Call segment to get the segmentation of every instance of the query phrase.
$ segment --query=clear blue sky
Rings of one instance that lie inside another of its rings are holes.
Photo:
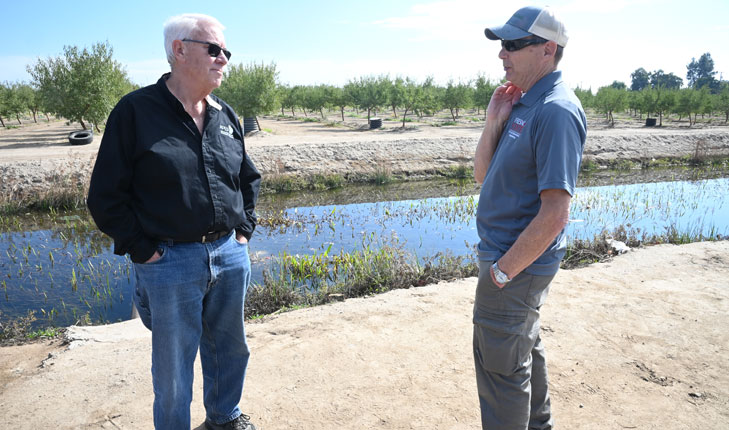
[[[503,24],[517,8],[528,4],[545,5],[541,2],[474,0],[381,0],[355,1],[338,0],[284,1],[207,1],[141,2],[5,0],[0,12],[0,81],[30,81],[25,67],[37,59],[60,55],[64,45],[88,46],[106,40],[113,46],[115,59],[124,65],[132,81],[143,86],[152,83],[167,70],[162,37],[162,23],[171,15],[188,12],[206,13],[215,16],[227,27],[225,34],[228,49],[233,52],[232,63],[276,62],[280,82],[292,84],[344,84],[350,79],[373,74],[409,76],[420,81],[430,74],[442,85],[449,80],[472,79],[480,72],[495,80],[504,76],[498,56],[499,44],[485,39],[483,27]],[[570,86],[598,88],[619,79],[630,85],[630,73],[641,66],[649,71],[660,69],[686,79],[686,64],[706,52],[711,53],[717,71],[729,80],[729,0],[553,0],[548,3],[564,21],[570,38],[561,67]]]

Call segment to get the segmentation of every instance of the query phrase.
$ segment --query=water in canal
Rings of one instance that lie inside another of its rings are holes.
[[[470,255],[478,240],[474,219],[478,198],[478,187],[467,181],[430,180],[419,183],[409,183],[386,186],[350,186],[337,191],[324,193],[302,192],[286,196],[264,196],[258,207],[262,218],[278,220],[273,225],[258,227],[249,247],[254,270],[254,282],[261,282],[263,273],[281,253],[296,254],[321,253],[331,247],[330,253],[360,249],[364,246],[392,245],[405,249],[423,259],[447,250],[455,255]],[[39,319],[59,326],[73,324],[87,314],[92,322],[127,320],[131,311],[131,291],[134,277],[132,267],[127,258],[113,255],[111,240],[96,230],[86,211],[58,214],[41,214],[1,219],[0,228],[0,319],[14,318],[34,309]],[[626,183],[625,176],[610,176],[611,185],[591,185],[600,182],[586,174],[573,199],[570,221],[567,228],[568,240],[591,239],[597,234],[622,227],[638,237],[664,234],[671,231],[692,236],[729,237],[729,178],[666,181],[666,174],[654,182]]]

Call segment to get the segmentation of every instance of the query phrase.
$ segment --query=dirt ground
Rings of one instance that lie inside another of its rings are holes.
[[[556,429],[656,429],[729,429],[729,333],[729,241],[649,247],[616,257],[613,261],[558,273],[543,311],[542,336],[547,347]],[[275,315],[246,325],[252,354],[241,407],[261,429],[478,429],[480,424],[471,349],[471,314],[476,281],[475,277]],[[153,395],[150,374],[150,335],[137,319],[108,326],[70,328],[68,345],[57,342],[0,348],[0,429],[151,429]],[[204,417],[200,368],[197,363],[192,411],[193,427],[201,430]]]
[[[407,124],[403,130],[398,123],[386,121],[381,129],[372,130],[366,129],[366,119],[347,120],[334,126],[330,122],[304,122],[300,119],[265,117],[260,119],[262,131],[250,133],[246,138],[247,151],[264,177],[282,175],[305,176],[337,174],[344,176],[373,174],[380,171],[403,176],[426,175],[463,165],[472,166],[474,152],[482,127],[482,122],[469,120],[450,126],[436,126],[439,122]],[[48,122],[42,120],[37,124],[27,124],[15,129],[0,129],[0,200],[10,200],[47,190],[49,182],[55,185],[83,185],[87,183],[101,139],[97,134],[89,145],[71,146],[65,136],[80,127],[55,120]],[[670,157],[729,156],[729,127],[723,124],[703,124],[690,128],[682,123],[665,122],[665,127],[646,129],[639,120],[624,120],[609,129],[602,119],[589,118],[588,135],[583,158],[604,165],[619,160],[646,160]]]
[[[559,429],[729,429],[729,300],[729,241],[639,249],[606,263],[558,273],[543,311],[542,335],[547,347],[556,424]],[[261,429],[421,429],[479,429],[478,406],[471,352],[471,315],[476,279],[466,279],[274,315],[247,325],[252,357],[241,406]],[[139,429],[152,427],[152,392],[150,370],[150,335],[137,320],[107,326],[70,328],[68,344],[58,341],[0,348],[0,429]],[[398,172],[424,165],[428,168],[471,162],[481,124],[435,127],[427,124],[400,130],[392,123],[377,131],[362,130],[361,123],[335,127],[286,119],[263,118],[262,129],[245,140],[252,157],[265,174],[366,170],[381,162]],[[101,138],[97,135],[91,145],[71,147],[64,136],[78,127],[56,121],[0,131],[0,192],[11,194],[25,189],[46,188],[64,171],[84,178],[91,166]],[[651,130],[632,123],[614,128],[592,127],[584,153],[600,160],[690,154],[698,149],[729,155],[728,127],[702,127],[690,130],[680,125]],[[192,406],[193,426],[199,429],[204,419],[200,369],[196,367],[195,395]]]

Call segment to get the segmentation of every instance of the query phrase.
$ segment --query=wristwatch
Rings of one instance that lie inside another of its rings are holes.
[[[498,266],[497,262],[494,262],[492,266],[491,266],[493,271],[494,277],[499,284],[505,284],[511,281],[507,275],[506,273],[502,272]]]

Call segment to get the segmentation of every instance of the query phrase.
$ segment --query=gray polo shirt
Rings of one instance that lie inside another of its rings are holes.
[[[513,107],[483,182],[477,212],[477,228],[480,239],[478,253],[480,261],[496,261],[511,247],[521,233],[538,213],[541,204],[540,193],[547,189],[563,189],[573,196],[586,136],[586,121],[585,114],[577,97],[562,81],[561,72],[557,71],[542,78]],[[554,275],[557,271],[566,249],[566,236],[563,229],[546,251],[524,271],[533,275]]]

